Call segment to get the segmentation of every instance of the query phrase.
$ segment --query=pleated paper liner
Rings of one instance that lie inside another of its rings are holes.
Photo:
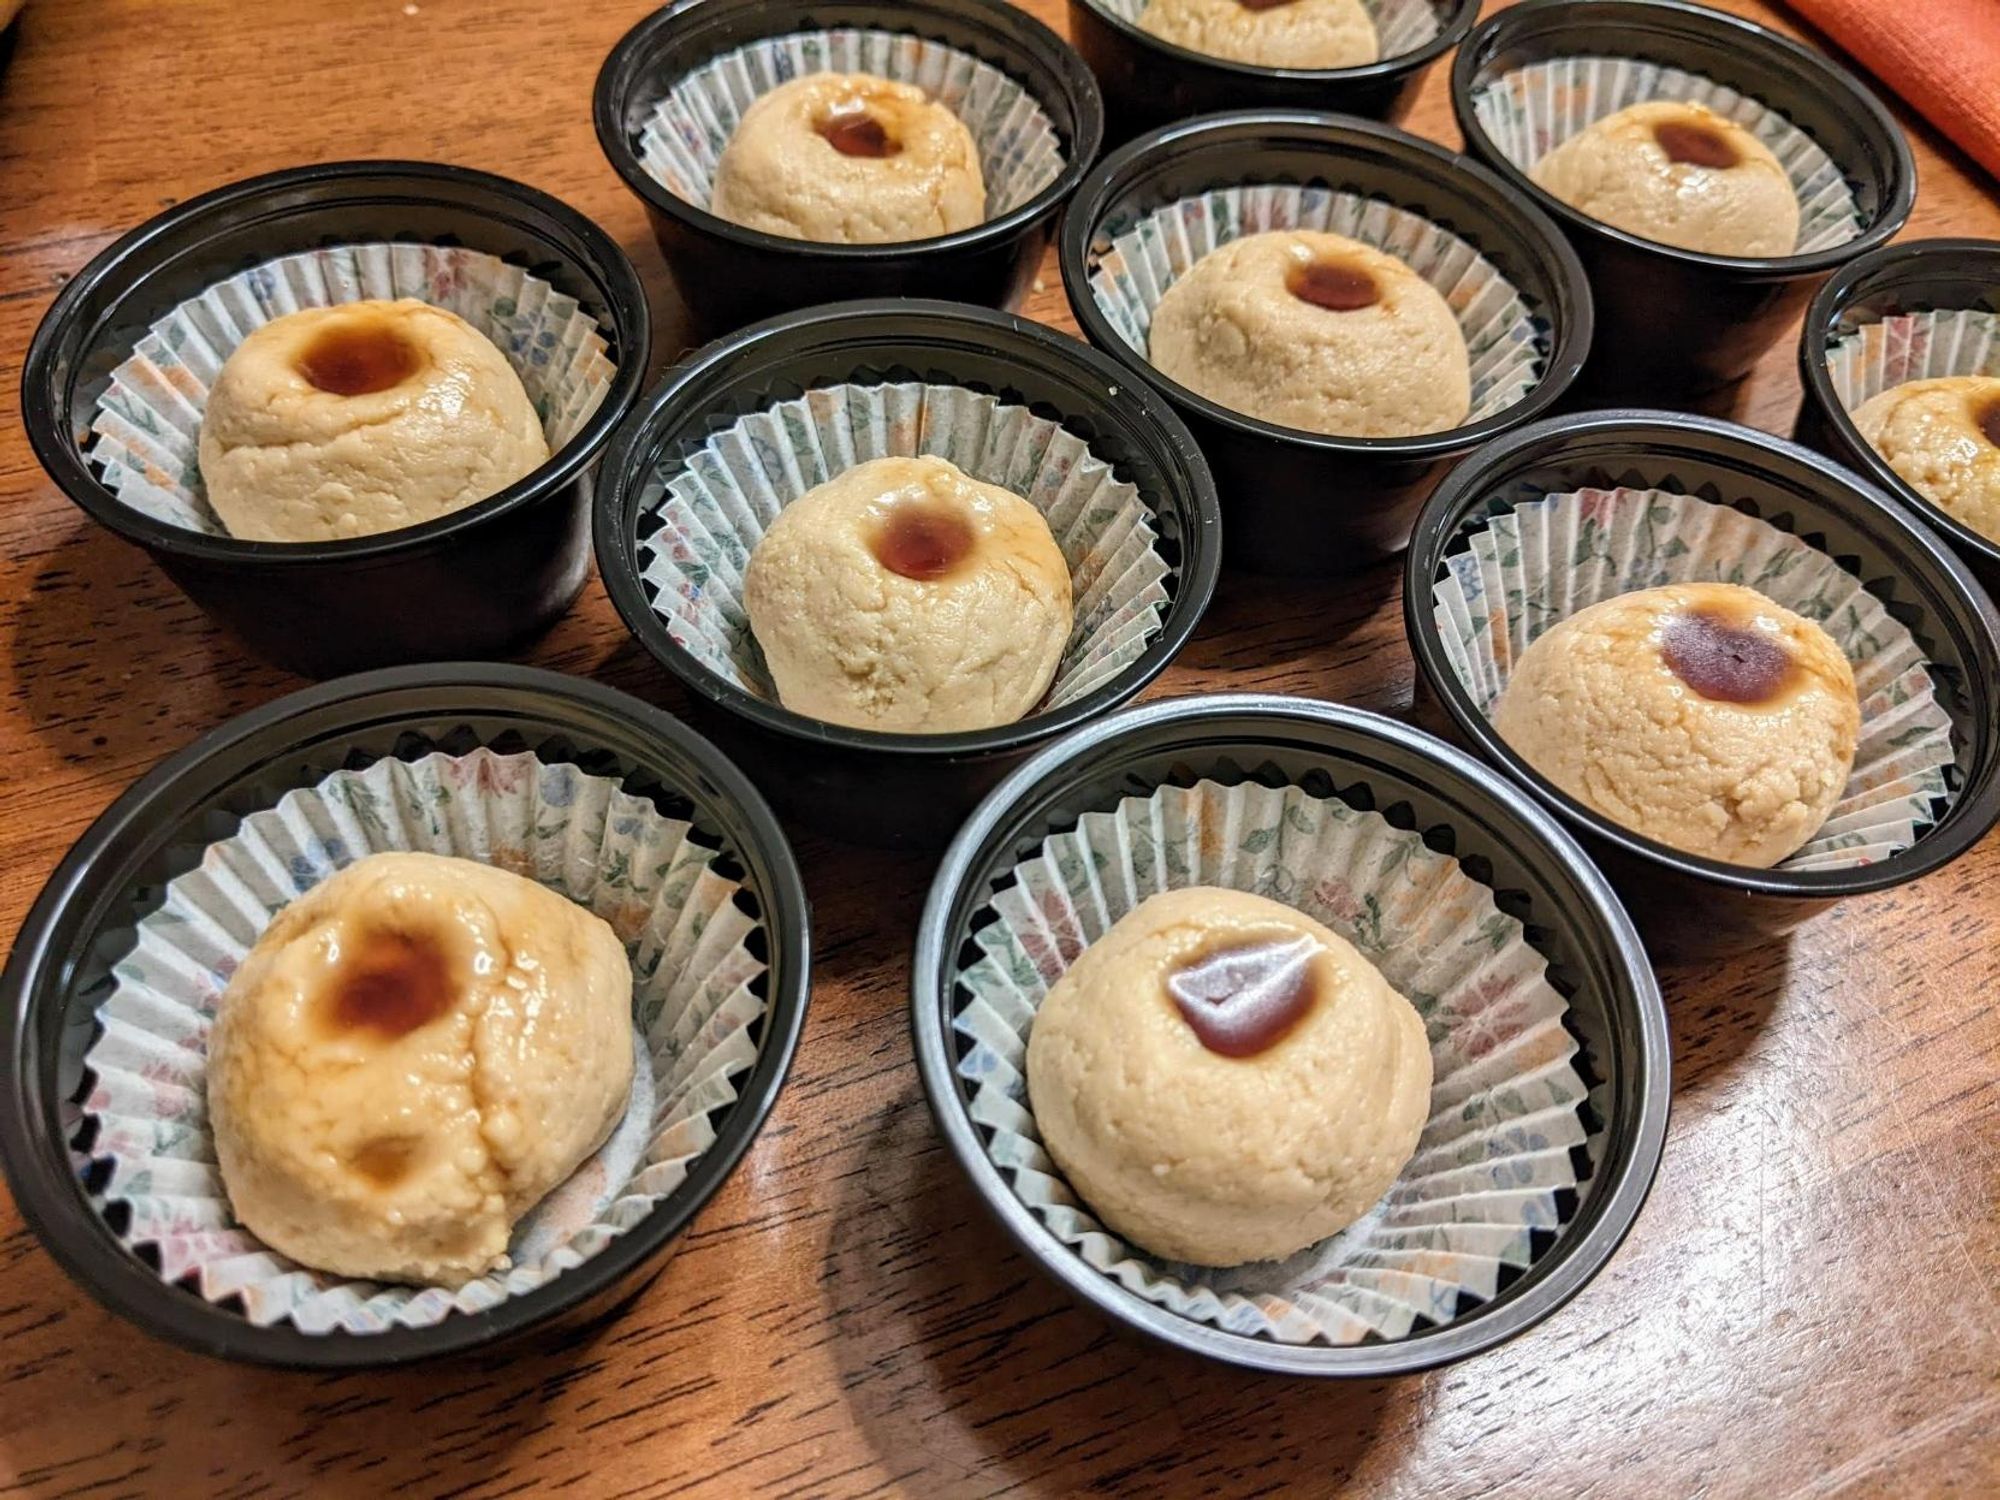
[[[1152,210],[1134,222],[1108,221],[1099,234],[1089,284],[1096,303],[1133,351],[1147,357],[1151,317],[1168,288],[1198,260],[1225,243],[1254,233],[1299,229],[1330,232],[1361,241],[1404,262],[1442,295],[1456,317],[1467,346],[1471,378],[1470,422],[1484,420],[1523,399],[1540,379],[1549,352],[1550,328],[1502,273],[1470,243],[1418,214],[1366,196],[1320,187],[1268,184],[1214,190]]]
[[[1851,781],[1819,832],[1778,870],[1842,869],[1878,861],[1910,846],[1935,821],[1955,790],[1946,769],[1954,764],[1950,718],[1938,703],[1923,652],[1912,635],[1854,575],[1798,537],[1731,507],[1684,494],[1624,488],[1553,494],[1492,517],[1433,587],[1435,616],[1451,668],[1482,712],[1490,715],[1522,651],[1544,631],[1592,603],[1637,589],[1712,580],[1744,585],[1822,626],[1849,657],[1861,703],[1861,729]]]
[[[1440,5],[1430,0],[1360,0],[1376,29],[1380,61],[1388,61],[1414,51],[1436,37],[1442,29],[1444,20]],[[1136,25],[1153,0],[1091,0],[1097,7],[1120,19]]]
[[[1622,57],[1578,56],[1537,62],[1495,78],[1473,97],[1474,114],[1496,147],[1515,167],[1527,172],[1551,150],[1598,120],[1635,104],[1660,100],[1700,103],[1749,131],[1767,146],[1782,165],[1798,199],[1801,215],[1799,237],[1791,254],[1803,254],[1846,243],[1861,233],[1866,225],[1848,180],[1822,147],[1781,113],[1719,82],[1679,68]]]
[[[918,383],[849,384],[819,388],[737,420],[670,458],[650,482],[643,498],[640,555],[641,575],[675,643],[742,688],[775,703],[776,694],[743,604],[742,578],[750,553],[779,512],[810,489],[863,462],[887,456],[937,455],[975,478],[1020,493],[1043,513],[1070,568],[1076,622],[1042,711],[1073,702],[1102,686],[1142,654],[1162,627],[1171,570],[1144,499],[1077,435],[1028,409],[964,387]]]
[[[2000,376],[2000,314],[1980,309],[1957,309],[1895,315],[1857,326],[1829,343],[1825,365],[1836,395],[1850,413],[1881,392],[1910,381],[1963,376]]]
[[[375,299],[413,298],[458,314],[505,353],[536,408],[552,453],[562,447],[594,413],[616,373],[603,332],[572,297],[498,257],[459,247],[400,243],[368,243],[317,249],[276,259],[221,281],[162,317],[116,370],[93,415],[89,456],[106,486],[126,504],[160,522],[211,535],[228,534],[206,501],[198,464],[198,442],[206,401],[224,363],[249,334],[271,320],[304,309]]]
[[[480,748],[460,757],[434,752],[412,762],[386,758],[361,771],[340,771],[244,819],[235,835],[205,849],[198,867],[168,883],[161,907],[138,922],[134,950],[114,967],[115,988],[97,1013],[101,1031],[85,1058],[93,1080],[83,1110],[97,1127],[89,1151],[107,1219],[128,1247],[145,1250],[164,1281],[190,1286],[211,1303],[234,1299],[258,1326],[287,1320],[304,1332],[361,1334],[434,1324],[455,1312],[479,1312],[556,1279],[645,1218],[716,1139],[712,1116],[736,1100],[735,1079],[756,1063],[765,1003],[752,985],[765,967],[748,946],[760,924],[737,899],[742,886],[717,869],[718,853],[691,838],[692,826],[574,765]],[[309,1270],[268,1248],[235,1221],[218,1167],[207,1114],[205,1059],[216,1007],[229,979],[271,918],[297,896],[367,853],[406,849],[471,858],[527,876],[607,919],[627,946],[634,968],[635,1073],[629,1110],[606,1144],[516,1227],[508,1267],[452,1288],[376,1284]]]
[[[1351,1344],[1447,1323],[1494,1295],[1549,1247],[1575,1202],[1592,1112],[1563,1001],[1518,921],[1497,909],[1492,891],[1381,815],[1300,788],[1204,781],[1124,799],[1113,812],[1092,812],[1024,858],[992,901],[993,918],[972,934],[980,955],[959,973],[954,1021],[974,1119],[1001,1174],[1055,1237],[1099,1271],[1152,1303],[1233,1332],[1291,1343]],[[1222,886],[1283,900],[1352,941],[1424,1017],[1435,1066],[1430,1115],[1415,1154],[1382,1201],[1353,1226],[1289,1259],[1222,1270],[1161,1261],[1110,1233],[1066,1184],[1041,1143],[1024,1079],[1026,1044],[1040,1001],[1081,952],[1150,894],[1197,885]]]
[[[752,42],[705,63],[673,84],[641,131],[637,153],[647,172],[676,196],[705,209],[711,201],[717,162],[745,112],[759,96],[794,78],[823,72],[866,73],[919,87],[958,116],[977,142],[987,195],[986,218],[997,218],[1030,201],[1057,179],[1066,164],[1062,144],[1047,112],[1021,84],[991,65],[941,42],[879,29],[842,29],[798,32]]]

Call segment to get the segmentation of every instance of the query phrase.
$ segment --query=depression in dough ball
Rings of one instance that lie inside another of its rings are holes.
[[[1633,832],[1688,853],[1753,868],[1775,866],[1814,836],[1848,783],[1861,721],[1852,670],[1841,649],[1820,626],[1739,585],[1702,583],[1641,590],[1591,605],[1536,638],[1518,660],[1493,714],[1494,728],[1529,764],[1570,795]]]
[[[1432,1064],[1423,1021],[1355,947],[1318,922],[1271,899],[1226,889],[1193,887],[1149,897],[1085,950],[1050,990],[1035,1017],[1026,1054],[1029,1097],[1039,1134],[1073,1188],[1108,1227],[1158,1257],[1216,1267],[1283,1258],[1334,1234],[1364,1214],[1390,1187],[1415,1149],[1429,1110]]]
[[[545,463],[550,453],[539,416],[506,355],[472,326],[448,310],[405,298],[308,309],[275,319],[252,332],[227,360],[208,398],[199,437],[199,465],[209,504],[232,536],[255,541],[306,542],[352,538],[418,525],[488,498]]]
[[[358,860],[278,912],[229,983],[220,1004],[208,1062],[208,1100],[223,1180],[238,1220],[268,1245],[304,1264],[345,1276],[454,1285],[503,1264],[512,1225],[599,1148],[624,1112],[633,1073],[632,976],[625,950],[606,921],[529,879],[464,859],[390,852]]]
[[[2000,542],[2000,376],[1963,376],[1917,380],[1892,387],[1867,400],[1852,415],[1858,431],[1895,472],[1922,495],[1980,534]]]
[[[1286,427],[1335,436],[1394,437],[1443,431],[1463,424],[1470,412],[1470,362],[1461,329],[1444,298],[1401,260],[1353,240],[1325,232],[1288,230],[1253,234],[1227,243],[1203,256],[1168,288],[1152,315],[1148,355],[1155,368],[1200,395],[1240,413]]]
[[[1795,190],[1775,155],[1751,132],[1698,103],[1655,101],[1634,105],[1596,121],[1542,157],[1529,173],[1537,184],[1577,210],[1623,231],[1667,245],[1703,253],[1742,257],[1778,257],[1792,254],[1799,238],[1800,208]]]
[[[1379,41],[1375,26],[1361,0],[1151,0],[1138,19],[1140,29],[1178,46],[1219,58],[1266,67],[1302,69],[1330,69],[1365,65],[1379,60]]]
[[[710,210],[723,219],[766,233],[830,244],[888,243],[931,238],[984,223],[986,194],[977,144],[965,124],[946,106],[929,98],[922,89],[873,75],[824,73],[794,79],[758,97],[744,113],[717,163]]]
[[[1041,702],[1055,675],[1073,624],[1070,573],[1046,520],[1029,501],[1003,488],[975,480],[941,457],[885,457],[858,465],[807,492],[782,511],[752,551],[743,583],[750,625],[785,707],[829,723],[886,731],[936,733],[973,730],[1015,722]]]

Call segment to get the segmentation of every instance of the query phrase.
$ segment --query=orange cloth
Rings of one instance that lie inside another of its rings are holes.
[[[1995,175],[2000,177],[2000,0],[1790,0],[1795,10],[1837,43]]]

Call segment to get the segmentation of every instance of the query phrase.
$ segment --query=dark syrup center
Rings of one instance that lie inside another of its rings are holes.
[[[1277,1045],[1306,1017],[1318,997],[1314,961],[1320,947],[1309,937],[1302,936],[1231,945],[1188,960],[1168,975],[1165,988],[1203,1047],[1225,1057],[1248,1058]]]
[[[419,933],[377,930],[364,933],[356,945],[342,957],[323,1004],[327,1027],[337,1034],[368,1032],[383,1040],[395,1040],[439,1018],[452,1008],[458,995],[448,958],[432,935]]]
[[[903,149],[901,141],[891,134],[881,121],[863,107],[851,106],[837,109],[819,118],[815,123],[817,133],[844,156],[879,159],[899,154]]]
[[[1298,264],[1287,273],[1286,288],[1293,296],[1312,305],[1335,311],[1350,311],[1368,307],[1380,302],[1381,292],[1373,276],[1365,269],[1337,260],[1313,260]]]
[[[1701,123],[1670,121],[1653,126],[1654,138],[1671,161],[1708,168],[1725,169],[1738,165],[1741,158],[1734,144],[1712,127]]]
[[[338,321],[322,328],[295,361],[299,375],[315,388],[333,395],[351,397],[388,390],[402,383],[421,367],[421,352],[395,328],[378,319]]]
[[[1975,423],[1981,433],[1989,443],[1996,447],[2000,447],[2000,396],[1996,396],[1988,401],[1975,415]]]
[[[1779,698],[1791,684],[1797,669],[1789,652],[1776,640],[1760,630],[1741,628],[1716,615],[1697,611],[1678,615],[1667,624],[1662,635],[1662,656],[1669,668],[1694,692],[1711,700],[1747,705],[1766,704]]]
[[[884,568],[913,580],[930,581],[943,577],[959,565],[974,548],[974,532],[968,521],[954,509],[926,500],[905,500],[894,505],[871,538],[872,552]]]

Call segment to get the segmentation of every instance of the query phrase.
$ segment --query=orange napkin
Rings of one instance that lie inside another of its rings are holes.
[[[1790,0],[1794,8],[1930,120],[1995,175],[2000,177],[2000,0]]]

